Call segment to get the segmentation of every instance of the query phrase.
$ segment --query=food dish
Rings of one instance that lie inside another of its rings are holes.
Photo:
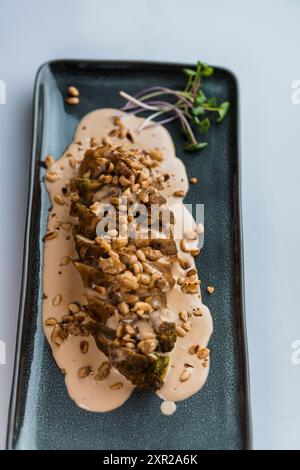
[[[200,157],[178,154],[184,159],[189,177],[197,177],[200,183],[191,187],[186,199],[190,203],[201,202],[205,204],[206,241],[200,264],[197,260],[203,286],[213,284],[217,289],[211,298],[204,292],[204,299],[214,314],[214,333],[210,344],[214,363],[203,391],[187,400],[172,416],[167,418],[161,414],[154,394],[135,392],[123,406],[110,413],[88,413],[72,403],[65,391],[60,371],[55,365],[43,336],[41,315],[43,238],[46,228],[50,204],[43,180],[46,171],[40,164],[46,154],[51,153],[58,158],[73,138],[75,128],[82,117],[94,109],[120,106],[119,89],[125,89],[131,93],[140,88],[162,82],[173,88],[182,86],[182,66],[168,64],[77,61],[57,61],[45,65],[40,69],[36,83],[34,132],[28,226],[26,234],[23,286],[20,308],[15,374],[9,422],[8,448],[64,449],[68,448],[103,449],[127,449],[131,448],[176,449],[246,448],[250,446],[250,423],[244,324],[239,197],[237,98],[236,80],[228,71],[216,68],[213,78],[206,86],[209,92],[230,101],[230,113],[222,126],[213,128],[208,135],[209,146]],[[79,107],[62,106],[62,100],[68,86],[75,82],[82,94]],[[176,128],[171,123],[168,127],[177,148],[181,148],[182,142]],[[147,409],[147,433],[140,432]]]

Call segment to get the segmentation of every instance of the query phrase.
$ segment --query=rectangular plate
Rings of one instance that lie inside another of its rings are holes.
[[[211,340],[211,370],[206,384],[202,391],[179,405],[176,413],[168,418],[160,413],[160,400],[153,394],[137,390],[120,409],[107,413],[91,413],[78,408],[67,395],[63,376],[53,360],[49,346],[43,334],[41,315],[43,252],[42,238],[46,230],[49,200],[43,181],[44,169],[41,163],[47,153],[58,158],[72,140],[78,122],[87,113],[96,108],[121,106],[123,101],[117,93],[122,89],[132,94],[147,86],[161,85],[179,89],[184,86],[183,65],[133,62],[63,61],[48,62],[39,69],[35,86],[33,147],[23,279],[18,330],[16,359],[9,420],[7,447],[11,449],[193,449],[244,449],[250,447],[249,396],[243,296],[243,278],[239,182],[237,86],[234,76],[228,71],[216,67],[214,75],[202,85],[208,94],[231,102],[230,110],[222,125],[214,125],[207,135],[209,146],[200,153],[188,154],[183,151],[183,140],[178,123],[168,126],[175,143],[177,153],[184,161],[189,176],[197,176],[200,184],[191,186],[185,202],[205,204],[205,245],[197,264],[203,286],[215,285],[215,294],[209,298],[203,289],[204,302],[211,310],[214,322],[214,333]],[[72,107],[64,104],[67,87],[74,83],[81,91],[80,104]]]

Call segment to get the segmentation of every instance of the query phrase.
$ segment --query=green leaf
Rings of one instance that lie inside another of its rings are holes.
[[[188,68],[184,68],[183,71],[187,76],[196,76],[196,71],[193,70]]]
[[[207,99],[203,91],[201,90],[200,90],[197,95],[195,99],[195,104],[200,105],[204,103]]]
[[[223,120],[225,117],[229,108],[229,102],[223,102],[220,106],[218,111],[219,117],[217,120],[219,122],[223,121]]]
[[[204,110],[201,106],[197,106],[197,107],[192,108],[192,113],[194,116],[198,116],[204,114],[205,111]]]
[[[211,107],[216,107],[217,105],[217,101],[216,97],[211,97],[213,98],[208,99],[206,104]]]
[[[201,71],[201,75],[204,77],[208,77],[212,75],[214,71],[213,67],[212,67],[207,64],[203,62],[198,61],[197,64],[198,68],[200,66]]]
[[[204,118],[206,119],[201,120],[199,124],[199,129],[201,134],[205,134],[209,129],[211,127],[211,123],[209,119],[210,118]]]
[[[207,65],[206,66],[202,71],[202,76],[204,77],[208,77],[212,75],[214,71],[215,70],[211,67]]]
[[[188,144],[185,146],[185,150],[189,152],[198,151],[199,151],[207,147],[208,143],[206,142],[203,142],[199,143],[195,143],[197,144],[191,143],[193,144]]]

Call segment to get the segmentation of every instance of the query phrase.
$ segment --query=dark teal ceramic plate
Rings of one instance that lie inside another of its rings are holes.
[[[211,352],[211,369],[207,383],[200,393],[179,404],[177,412],[168,418],[160,413],[159,399],[153,394],[138,391],[120,408],[112,412],[101,414],[87,412],[77,407],[67,395],[63,377],[52,358],[50,349],[43,333],[41,317],[43,236],[45,232],[49,207],[49,199],[43,183],[44,170],[40,162],[49,153],[58,158],[71,141],[78,122],[89,111],[102,107],[120,107],[123,103],[117,92],[122,89],[132,94],[147,86],[158,85],[179,88],[185,84],[181,65],[173,64],[61,60],[45,64],[39,70],[35,86],[33,147],[23,279],[15,368],[9,420],[7,447],[13,449],[147,449],[155,450],[206,449],[244,449],[250,446],[249,396],[243,296],[243,275],[239,183],[238,114],[237,84],[233,74],[217,67],[213,76],[203,85],[207,92],[231,103],[229,114],[220,126],[214,126],[208,133],[209,146],[200,153],[186,154],[183,150],[181,130],[176,124],[169,126],[179,156],[184,160],[189,176],[197,176],[200,184],[192,186],[186,198],[187,203],[205,203],[205,244],[203,252],[197,261],[203,286],[215,285],[215,294],[209,297],[203,291],[204,301],[212,311],[214,322],[214,333],[210,343]],[[80,105],[72,107],[63,104],[67,86],[75,84],[81,91]]]

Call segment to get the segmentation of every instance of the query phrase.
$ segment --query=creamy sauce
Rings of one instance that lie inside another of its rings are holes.
[[[161,406],[161,411],[164,415],[169,416],[175,413],[176,409],[176,405],[174,402],[170,401],[162,401]]]
[[[137,131],[144,119],[131,116],[114,109],[104,109],[91,112],[82,119],[75,134],[74,141],[48,171],[57,173],[60,177],[56,182],[46,182],[52,205],[48,221],[47,232],[52,232],[60,225],[57,238],[45,241],[43,283],[43,320],[54,318],[60,321],[67,312],[67,307],[70,303],[77,302],[83,305],[87,303],[81,278],[72,263],[65,264],[66,257],[77,258],[70,224],[76,221],[69,215],[70,203],[69,196],[64,197],[65,205],[60,205],[54,199],[77,173],[79,162],[83,159],[85,150],[90,147],[90,138],[96,138],[100,145],[102,139],[113,128],[113,117],[122,114],[124,124],[133,132],[135,143],[128,146],[149,151],[156,147],[163,152],[164,158],[159,167],[160,172],[171,176],[165,188],[161,193],[167,198],[169,206],[176,203],[177,207],[172,206],[177,226],[184,220],[186,228],[188,220],[190,228],[195,228],[195,221],[182,202],[182,198],[174,197],[173,192],[182,189],[186,193],[188,189],[188,181],[184,165],[175,155],[175,150],[171,137],[165,128],[158,126]],[[58,347],[50,339],[52,328],[44,324],[44,331],[52,349],[53,355],[58,365],[65,373],[65,381],[70,397],[81,407],[88,410],[104,412],[112,410],[123,404],[129,397],[134,389],[133,385],[113,367],[107,379],[96,382],[95,377],[98,368],[107,358],[96,346],[93,337],[70,336]],[[200,290],[198,294],[184,294],[177,283],[167,296],[168,308],[166,312],[167,319],[178,322],[178,315],[181,310],[189,311],[193,308],[201,309],[201,316],[190,316],[191,330],[183,337],[178,337],[176,344],[170,355],[170,364],[164,385],[157,393],[164,401],[163,409],[168,408],[167,403],[183,400],[197,392],[205,383],[209,369],[209,357],[204,361],[188,352],[190,346],[195,343],[201,348],[206,347],[212,332],[212,320],[208,308],[202,304]],[[194,258],[189,254],[181,252],[179,240],[177,244],[179,258],[189,260],[191,268],[195,267]],[[78,378],[77,372],[80,367],[89,367],[93,370],[90,375],[84,378]],[[173,267],[173,274],[175,279],[186,274],[176,262]],[[84,354],[80,351],[80,343],[83,339],[89,343],[88,353]],[[146,334],[152,331],[151,325],[140,322],[140,328]],[[190,371],[190,379],[182,383],[180,379],[183,370]],[[113,144],[124,145],[124,139],[111,138]],[[114,383],[122,383],[123,387],[115,391],[110,388]],[[188,242],[189,246],[197,247],[197,240]],[[62,296],[61,302],[56,307],[58,295]],[[113,318],[108,323],[113,327]]]

